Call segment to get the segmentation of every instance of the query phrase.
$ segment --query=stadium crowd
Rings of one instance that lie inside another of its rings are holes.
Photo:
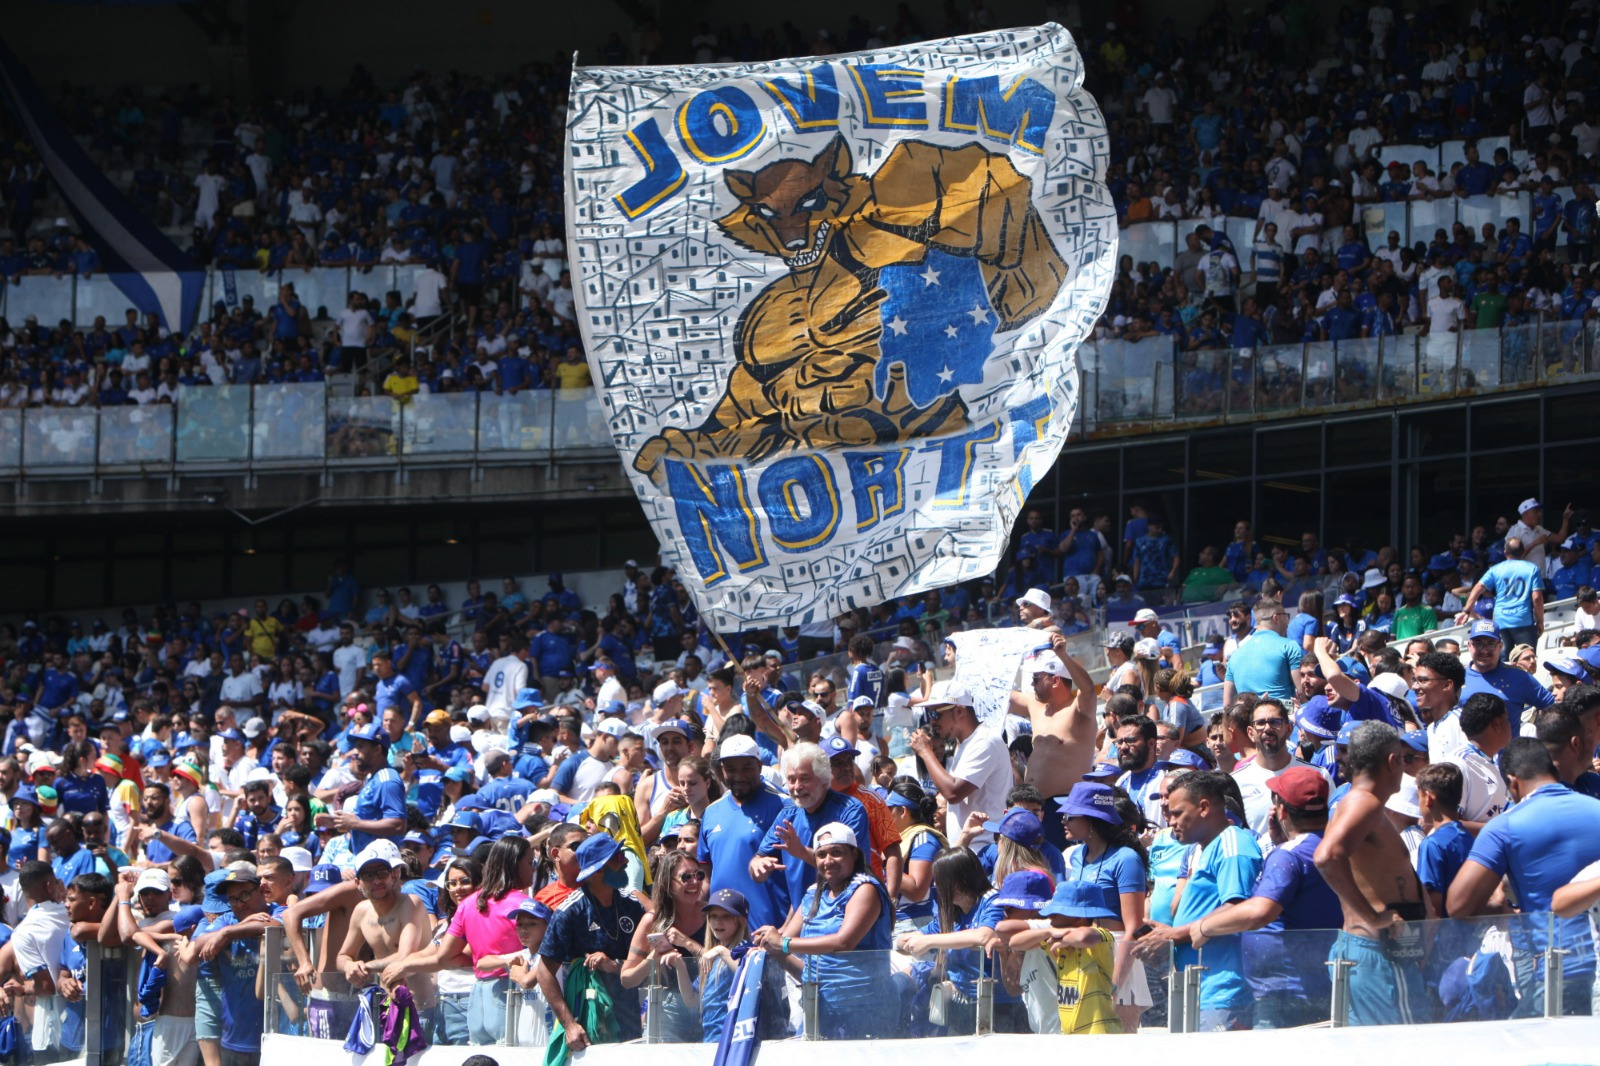
[[[1304,541],[1287,559],[1257,552],[1244,521],[1215,570],[1268,560],[1258,582],[1246,576],[1194,669],[1148,603],[1182,598],[1151,542],[1165,539],[1157,516],[1141,515],[1111,558],[1154,580],[1110,582],[1134,616],[1107,629],[1108,679],[1098,687],[1063,632],[1076,621],[1074,539],[1098,536],[1078,513],[1063,539],[1028,514],[1019,551],[1048,582],[946,590],[802,629],[711,635],[671,570],[627,565],[603,613],[586,609],[557,573],[539,595],[510,580],[447,604],[439,587],[368,590],[340,563],[320,596],[205,618],[197,603],[107,625],[31,620],[0,638],[10,719],[0,746],[9,949],[0,946],[0,981],[40,1047],[82,1048],[85,941],[143,948],[137,968],[103,960],[96,976],[110,1038],[119,1038],[127,982],[137,983],[136,1043],[154,1064],[259,1053],[266,973],[277,1009],[268,1030],[343,1040],[359,1011],[412,1010],[414,1029],[436,1044],[584,1044],[639,1036],[643,987],[658,984],[665,1040],[718,1040],[737,963],[753,944],[774,960],[761,994],[783,1004],[788,977],[816,984],[822,1036],[848,1038],[969,1032],[983,975],[995,980],[995,1027],[1011,1032],[1126,1032],[1167,1011],[1160,973],[1206,949],[1198,1028],[1278,1027],[1327,1018],[1326,957],[1355,959],[1350,1020],[1356,1025],[1539,1013],[1544,919],[1519,923],[1490,895],[1508,875],[1521,914],[1580,913],[1600,895],[1600,773],[1600,597],[1586,578],[1569,639],[1539,657],[1544,605],[1600,553],[1600,538],[1570,508],[1554,532],[1530,499],[1498,542],[1480,530],[1419,561]],[[966,683],[932,676],[961,664],[947,635],[987,625],[991,603],[1007,625],[1037,631],[1008,706],[982,718]],[[1583,918],[1563,923],[1568,1013],[1589,1011],[1595,952]],[[1502,916],[1420,948],[1424,918]],[[793,1035],[787,1008],[773,1005],[759,1024],[767,1037]],[[285,957],[260,958],[267,927],[284,928]],[[600,1015],[573,1012],[588,987],[605,993]],[[1322,610],[1326,582],[1356,578]],[[1428,635],[1467,621],[1464,639]],[[1380,875],[1400,898],[1371,896]]]
[[[1261,346],[1516,327],[1547,316],[1570,343],[1600,311],[1587,263],[1594,251],[1599,140],[1592,10],[1543,2],[1538,20],[1507,2],[1474,5],[1463,20],[1419,18],[1384,1],[1324,18],[1301,0],[1237,14],[1218,3],[1189,40],[1133,2],[1118,4],[1117,21],[1082,28],[1075,6],[1058,13],[1079,34],[1090,86],[1108,116],[1113,162],[1109,185],[1123,225],[1170,218],[1198,221],[1169,268],[1123,256],[1100,335],[1135,340],[1168,335],[1181,353],[1251,351]],[[456,326],[427,343],[396,389],[517,391],[589,385],[565,259],[561,156],[567,79],[555,65],[533,62],[505,75],[417,72],[387,87],[358,65],[345,85],[254,104],[204,98],[197,88],[147,98],[129,90],[113,103],[69,87],[56,106],[147,216],[178,233],[199,264],[280,276],[287,288],[262,308],[248,295],[218,305],[189,336],[171,336],[154,321],[100,322],[85,330],[16,313],[0,327],[0,405],[168,403],[184,385],[309,381],[409,354],[415,330],[448,313]],[[835,52],[988,27],[988,12],[950,4],[942,19],[923,19],[901,4],[891,26],[857,15],[840,31],[705,29],[677,52],[647,27],[630,46],[614,36],[599,49],[602,62],[755,59]],[[3,169],[11,239],[0,243],[0,276],[96,274],[98,255],[64,220],[38,218],[48,178],[24,148]],[[1367,204],[1509,193],[1530,193],[1530,217],[1369,242],[1361,212]],[[306,308],[294,291],[295,270],[322,265],[353,269],[346,307]],[[1229,369],[1185,354],[1180,392],[1194,411],[1217,407]],[[1467,140],[1465,157],[1440,174],[1424,160],[1378,166],[1381,148]],[[367,277],[389,263],[420,267],[409,299]],[[1268,392],[1299,393],[1298,370],[1262,367]],[[1258,220],[1250,247],[1236,247],[1223,229],[1228,217]],[[1482,154],[1476,138],[1504,138]]]

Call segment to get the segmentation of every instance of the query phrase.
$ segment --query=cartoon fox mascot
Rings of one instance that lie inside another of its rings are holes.
[[[809,161],[786,158],[753,172],[729,171],[724,178],[738,205],[717,223],[730,240],[757,252],[785,259],[789,272],[763,289],[744,311],[736,327],[737,358],[724,395],[699,428],[666,430],[645,443],[633,461],[636,469],[664,485],[663,459],[764,461],[786,450],[883,444],[966,429],[968,410],[953,387],[930,405],[913,404],[901,363],[890,368],[886,389],[875,383],[884,332],[882,270],[922,263],[931,250],[976,260],[1000,331],[1016,328],[1048,309],[1069,274],[1031,201],[1031,182],[1004,157],[976,143],[956,148],[901,141],[872,176],[852,173],[849,148],[841,135]]]

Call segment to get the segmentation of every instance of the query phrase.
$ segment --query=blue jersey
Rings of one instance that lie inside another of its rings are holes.
[[[711,865],[709,892],[727,888],[742,892],[748,901],[751,929],[766,925],[781,926],[788,913],[787,883],[782,877],[771,877],[762,885],[752,881],[748,869],[750,860],[756,856],[761,843],[786,806],[784,797],[763,786],[741,805],[729,793],[708,806],[703,815],[696,855],[698,862]]]
[[[1292,699],[1296,693],[1292,673],[1301,666],[1304,654],[1301,646],[1267,629],[1258,629],[1238,645],[1226,664],[1225,679],[1232,682],[1238,692],[1271,696],[1283,700]]]
[[[404,820],[406,812],[405,801],[406,790],[398,772],[388,766],[369,776],[360,791],[354,815],[359,819],[368,821],[398,818]],[[363,831],[350,830],[350,847],[353,854],[358,854],[378,836]],[[404,832],[404,827],[383,837],[397,842]]]
[[[411,713],[410,696],[418,687],[404,674],[397,672],[387,680],[378,681],[374,690],[375,716],[381,718],[382,712],[391,707],[395,707],[404,721],[409,721]]]
[[[95,857],[88,847],[81,846],[70,858],[54,854],[50,863],[56,876],[64,885],[68,885],[76,876],[96,872]]]
[[[1093,883],[1100,891],[1102,904],[1119,916],[1123,913],[1120,895],[1129,893],[1144,894],[1148,883],[1148,871],[1136,852],[1126,846],[1108,850],[1095,860],[1089,862],[1085,856],[1085,847],[1080,846],[1072,849],[1066,858],[1066,880]]]
[[[1270,900],[1283,908],[1278,919],[1259,930],[1242,934],[1241,946],[1253,994],[1285,993],[1302,998],[1325,999],[1329,981],[1323,964],[1336,930],[1343,925],[1343,911],[1336,895],[1316,868],[1312,857],[1321,841],[1321,835],[1310,832],[1267,854],[1252,895]]]
[[[1494,600],[1494,622],[1503,629],[1532,626],[1536,624],[1533,608],[1533,594],[1542,589],[1543,582],[1539,567],[1525,560],[1507,560],[1491,566],[1481,579],[1481,583]]]
[[[1449,821],[1439,826],[1422,841],[1417,852],[1416,862],[1419,879],[1424,888],[1446,895],[1451,884],[1469,856],[1474,843],[1473,837],[1456,821]]]
[[[1600,859],[1600,838],[1593,830],[1600,821],[1600,801],[1578,794],[1558,782],[1539,787],[1514,806],[1489,821],[1479,833],[1467,859],[1499,877],[1509,877],[1517,905],[1526,914],[1548,911],[1554,891],[1568,883],[1576,873]],[[1567,977],[1595,973],[1596,961],[1586,915],[1557,920],[1559,946],[1568,950],[1563,971]],[[1546,926],[1543,920],[1513,926],[1512,941],[1539,953],[1546,949]]]
[[[477,795],[490,808],[515,814],[526,802],[527,797],[536,787],[533,782],[519,777],[513,776],[493,780],[480,789]]]
[[[628,957],[632,931],[643,916],[644,908],[632,894],[614,892],[611,906],[604,906],[584,887],[563,898],[553,914],[539,952],[551,967],[557,967],[595,952],[602,952],[609,958],[620,961]],[[618,1041],[639,1038],[642,1029],[638,988],[624,988],[618,975],[596,970],[596,975],[610,993]]]
[[[883,673],[881,667],[869,662],[861,662],[850,667],[847,694],[849,702],[860,696],[870,697],[876,707],[882,703]],[[769,701],[769,707],[774,706],[773,702]]]
[[[785,804],[761,841],[756,854],[780,857],[784,862],[783,876],[791,905],[805,896],[806,890],[815,882],[815,868],[802,861],[795,861],[781,849],[776,830],[779,825],[791,823],[802,845],[809,847],[816,830],[832,822],[841,822],[852,829],[858,841],[865,843],[871,840],[870,828],[865,807],[855,798],[830,790],[817,812],[808,812],[791,801]]]
[[[1183,925],[1195,922],[1224,905],[1250,897],[1262,870],[1263,860],[1255,834],[1230,824],[1191,860],[1188,882],[1179,900],[1173,923]],[[1206,972],[1202,979],[1200,1009],[1241,1009],[1253,1001],[1244,973],[1240,938],[1235,935],[1209,939],[1204,950]],[[1177,968],[1200,964],[1200,951],[1189,946],[1175,946],[1173,963]]]
[[[1518,668],[1503,662],[1485,675],[1470,663],[1466,668],[1466,679],[1460,694],[1460,703],[1464,704],[1469,697],[1480,692],[1492,694],[1503,699],[1514,723],[1518,721],[1523,711],[1530,705],[1539,710],[1554,705],[1554,695],[1532,675]]]

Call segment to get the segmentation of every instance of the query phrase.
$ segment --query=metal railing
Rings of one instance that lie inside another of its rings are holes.
[[[323,383],[183,388],[176,404],[101,408],[44,407],[0,410],[0,474],[51,479],[162,474],[170,472],[245,471],[361,464],[408,465],[616,459],[601,401],[594,390],[532,390],[510,395],[479,393],[418,394],[408,399],[338,396]]]

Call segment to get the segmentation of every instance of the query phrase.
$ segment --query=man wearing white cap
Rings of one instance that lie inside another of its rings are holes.
[[[1522,501],[1518,506],[1519,520],[1506,531],[1506,539],[1517,538],[1523,544],[1525,560],[1539,567],[1542,572],[1545,565],[1547,545],[1558,545],[1565,541],[1569,535],[1574,509],[1569,503],[1563,513],[1563,520],[1559,530],[1553,533],[1541,525],[1543,506],[1537,498],[1531,497]]]
[[[785,880],[771,877],[760,883],[751,879],[749,868],[759,846],[785,806],[783,797],[763,782],[760,748],[752,737],[736,734],[724,738],[719,748],[719,767],[728,792],[705,808],[696,853],[697,861],[710,867],[710,892],[731,888],[743,894],[748,902],[752,926],[781,924],[788,912]]]
[[[426,907],[420,898],[400,891],[400,880],[404,865],[398,848],[393,841],[380,839],[372,842],[354,858],[356,881],[363,900],[352,909],[348,930],[336,959],[337,967],[354,988],[360,989],[377,982],[379,974],[388,962],[411,955],[431,941],[431,926]],[[407,978],[414,993],[418,991],[418,974]]]
[[[1045,630],[1054,628],[1054,621],[1052,615],[1052,600],[1050,594],[1043,589],[1031,588],[1015,600],[1021,625],[1031,629]]]
[[[133,883],[121,878],[115,886],[116,907],[116,926],[115,943],[130,944],[138,931],[174,917],[171,908],[171,881],[167,871],[160,866],[144,869]],[[141,1052],[144,1062],[154,1062],[151,1052],[157,1023],[157,1013],[161,1004],[168,975],[164,969],[158,970],[150,953],[146,951],[142,958],[137,979],[136,991],[138,1016],[129,1058],[134,1059],[134,1052]],[[187,1028],[187,1042],[193,1044],[192,1018]]]
[[[1066,638],[1056,632],[1023,661],[1022,669],[1031,686],[1031,691],[1012,691],[1009,713],[1028,719],[1032,726],[1033,744],[1024,779],[1048,798],[1065,796],[1093,763],[1096,726],[1095,687],[1087,669],[1066,651]],[[1059,846],[1064,840],[1059,819],[1045,819],[1047,836]],[[996,817],[1003,808],[1003,796],[1001,808],[979,808]]]
[[[570,804],[585,803],[593,797],[595,789],[610,776],[617,753],[620,739],[627,731],[627,725],[619,719],[603,720],[588,739],[586,746],[577,749],[559,765],[549,785],[560,795],[562,802]]]
[[[690,752],[693,731],[688,723],[680,719],[672,719],[655,725],[652,734],[662,764],[660,769],[647,773],[640,779],[634,797],[636,810],[642,819],[641,833],[647,846],[656,842],[667,813],[688,806],[687,795],[678,783],[678,766]],[[676,697],[677,690],[674,684],[673,691]]]
[[[972,811],[996,816],[1005,809],[1007,795],[1014,782],[1007,745],[997,732],[979,722],[967,689],[954,681],[937,682],[923,706],[932,720],[932,732],[921,728],[912,734],[909,745],[922,760],[927,774],[947,803],[946,835],[952,839],[960,833]],[[934,745],[935,733],[940,740],[955,740],[957,744],[948,769],[942,765]],[[992,833],[982,829],[973,842],[979,846],[992,842]]]

